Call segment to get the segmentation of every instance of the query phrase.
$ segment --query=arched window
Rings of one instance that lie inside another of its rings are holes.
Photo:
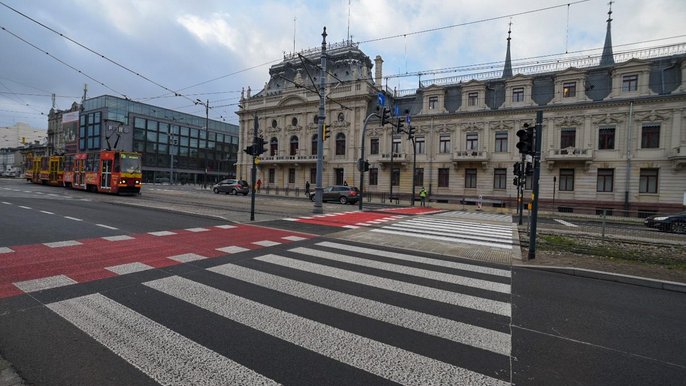
[[[297,126],[298,122],[298,119],[295,117],[293,117],[291,123],[292,126]]]
[[[297,155],[299,142],[298,137],[294,135],[290,139],[290,155],[293,156]]]
[[[345,155],[346,141],[345,136],[346,135],[342,133],[338,133],[335,138],[335,154],[338,155]]]
[[[269,146],[270,156],[276,156],[278,152],[278,141],[276,137],[272,137],[270,140]]]
[[[311,148],[311,155],[317,155],[318,153],[318,134],[314,134],[312,137]]]

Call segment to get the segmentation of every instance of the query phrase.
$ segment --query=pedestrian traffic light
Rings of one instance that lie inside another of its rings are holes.
[[[408,139],[411,140],[414,138],[415,128],[411,126],[409,126],[408,129]]]
[[[516,175],[513,179],[513,185],[518,186],[520,185],[520,178],[517,176]]]
[[[325,140],[329,138],[331,134],[330,128],[325,124],[324,124],[322,129],[323,131],[323,139]]]
[[[516,162],[513,167],[513,172],[514,176],[518,177],[521,176],[521,164],[520,162]]]
[[[534,155],[534,138],[533,127],[530,127],[528,123],[525,123],[522,128],[515,134],[519,137],[519,141],[516,146],[519,150],[520,154]]]
[[[390,123],[390,109],[384,107],[382,111],[382,126],[386,125],[386,124]]]
[[[529,176],[533,175],[533,165],[531,162],[527,162],[525,166],[525,171],[524,175]]]

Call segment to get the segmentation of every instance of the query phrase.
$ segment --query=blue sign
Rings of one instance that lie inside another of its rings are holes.
[[[385,106],[385,95],[382,93],[378,93],[378,102],[380,106]]]
[[[400,117],[399,110],[400,112],[399,107],[397,104],[396,104],[394,107],[394,116],[398,117],[399,115]]]
[[[406,115],[406,123],[409,127],[411,120],[410,115],[408,115],[410,114]]]

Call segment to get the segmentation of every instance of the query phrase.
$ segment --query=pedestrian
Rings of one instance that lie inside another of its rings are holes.
[[[344,180],[343,186],[344,184],[344,186],[348,186],[347,180]]]
[[[261,179],[258,179],[256,183],[256,192],[260,192],[261,184],[262,184]]]
[[[427,192],[424,187],[422,187],[419,193],[419,195],[421,202],[421,207],[425,207],[426,206],[426,202]]]
[[[308,198],[310,194],[310,185],[309,181],[306,181],[305,188],[305,194]]]

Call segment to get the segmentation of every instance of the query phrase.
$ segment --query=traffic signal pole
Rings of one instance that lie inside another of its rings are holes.
[[[533,162],[534,166],[533,185],[533,198],[531,218],[531,231],[529,247],[528,259],[535,259],[536,245],[537,219],[539,194],[540,163],[542,136],[542,127],[543,111],[537,111],[536,116],[536,122],[533,139],[534,139],[534,147]]]
[[[258,118],[256,114],[254,117],[253,148],[252,160],[251,177],[251,182],[252,186],[251,193],[251,209],[250,220],[253,221],[255,220],[255,200],[256,172],[256,158],[259,154],[257,152],[258,144],[257,146],[258,138]]]

